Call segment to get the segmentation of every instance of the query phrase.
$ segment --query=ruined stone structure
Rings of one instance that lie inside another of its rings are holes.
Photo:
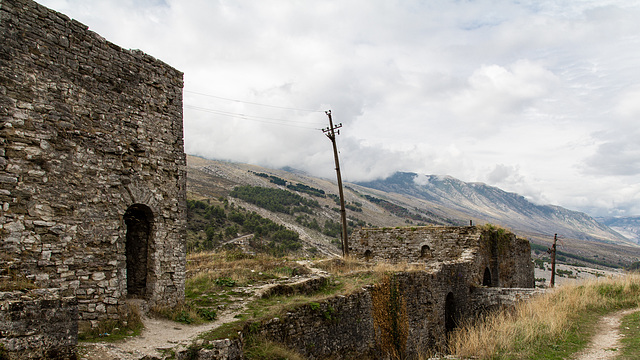
[[[361,229],[350,237],[350,254],[371,261],[408,262],[423,266],[423,270],[395,273],[382,283],[366,287],[349,295],[330,298],[320,303],[301,306],[279,317],[256,324],[247,324],[243,334],[256,334],[285,345],[311,359],[357,358],[366,355],[372,358],[383,358],[390,346],[408,358],[417,358],[427,352],[442,349],[446,345],[447,333],[455,328],[463,319],[470,319],[484,312],[512,306],[519,301],[527,299],[535,294],[533,264],[530,257],[530,246],[527,240],[520,239],[508,231],[477,227],[436,227],[380,229]],[[215,357],[211,357],[211,351],[203,349],[200,359],[240,359],[236,350],[243,345],[241,340],[231,341],[225,340],[207,344],[207,348],[215,347]],[[394,336],[386,326],[392,323],[406,336]],[[395,338],[386,342],[381,339]]]
[[[534,288],[533,264],[530,255],[530,245],[528,240],[522,239],[503,229],[493,229],[473,226],[463,227],[431,226],[429,227],[362,229],[355,232],[350,239],[350,254],[366,260],[432,264],[449,261],[465,262],[470,266],[473,273],[472,278],[468,280],[470,284],[482,285],[492,287],[517,288]]]
[[[0,254],[0,276],[26,278],[41,288],[57,288],[63,297],[72,296],[77,299],[78,320],[83,324],[94,324],[100,320],[117,317],[129,298],[141,299],[150,305],[175,304],[184,299],[185,251],[183,230],[186,222],[186,162],[183,146],[182,115],[183,73],[137,50],[124,50],[88,30],[87,26],[29,0],[0,0]]]

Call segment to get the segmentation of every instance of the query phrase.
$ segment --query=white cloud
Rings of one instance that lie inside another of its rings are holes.
[[[189,153],[279,167],[287,165],[331,178],[335,176],[329,141],[317,129],[328,125],[324,113],[261,107],[246,102],[309,110],[333,109],[334,119],[344,125],[338,140],[345,178],[351,181],[383,176],[399,170],[428,174],[449,174],[466,181],[484,181],[538,200],[596,213],[640,211],[632,202],[640,203],[636,185],[640,180],[637,120],[640,113],[638,51],[640,44],[640,2],[636,0],[537,1],[394,1],[334,0],[318,2],[261,1],[151,0],[43,0],[39,1],[82,22],[107,39],[126,48],[139,48],[185,72],[185,147]],[[238,102],[198,95],[193,92],[246,101]],[[195,108],[215,109],[209,113]]]
[[[505,117],[512,119],[522,114],[528,107],[533,106],[536,100],[541,100],[550,94],[557,85],[558,81],[555,75],[540,65],[526,60],[519,60],[507,68],[496,65],[483,65],[468,78],[468,87],[453,97],[448,105],[453,111],[461,116],[479,117],[488,121]]]

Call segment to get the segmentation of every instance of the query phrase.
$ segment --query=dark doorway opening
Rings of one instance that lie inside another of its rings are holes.
[[[485,286],[491,287],[491,273],[488,267],[486,267],[484,273],[483,278],[482,285]]]
[[[373,255],[371,250],[366,250],[364,254],[364,257],[366,261],[370,261],[372,259]]]
[[[452,292],[449,292],[446,297],[445,304],[445,330],[446,334],[447,334],[456,328],[457,320],[456,310],[456,306],[454,296]]]
[[[152,213],[149,207],[141,204],[134,204],[127,209],[124,216],[124,220],[127,228],[126,233],[126,244],[125,248],[126,254],[127,286],[127,293],[129,297],[138,298],[144,298],[146,292],[148,269],[148,261],[149,245],[151,236],[153,217]]]
[[[431,254],[432,255],[430,247],[428,245],[424,245],[421,247],[421,251],[420,258],[424,259],[431,258]]]

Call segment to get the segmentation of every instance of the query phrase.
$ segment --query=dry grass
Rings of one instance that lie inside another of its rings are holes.
[[[203,252],[187,255],[187,276],[190,277],[198,276],[204,273],[215,274],[219,277],[228,277],[240,282],[244,282],[247,278],[251,278],[253,273],[271,274],[272,277],[298,275],[308,273],[308,270],[294,261],[286,258],[277,258],[264,254],[250,255],[235,251],[222,251],[218,252]]]
[[[305,357],[286,347],[270,340],[258,337],[259,338],[253,338],[247,339],[244,354],[247,359],[256,360],[279,360],[283,359],[292,360],[304,360]]]
[[[565,339],[582,315],[596,311],[610,311],[614,309],[636,307],[640,302],[640,275],[630,275],[623,277],[590,280],[579,284],[563,286],[530,301],[521,303],[514,311],[505,311],[493,314],[472,324],[468,324],[452,334],[449,340],[450,353],[463,357],[474,357],[482,359],[509,357],[519,358],[529,356],[554,341]]]
[[[425,268],[424,264],[400,263],[395,264],[383,262],[369,262],[356,259],[348,256],[346,259],[340,258],[336,258],[314,262],[314,266],[322,269],[334,275],[347,275],[359,272],[368,271],[376,273],[405,272],[410,271],[417,271],[424,270]]]

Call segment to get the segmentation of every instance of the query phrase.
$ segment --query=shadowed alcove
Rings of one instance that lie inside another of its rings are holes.
[[[445,333],[447,334],[456,328],[457,324],[457,317],[456,310],[457,312],[454,296],[452,292],[449,292],[446,297],[445,304]]]
[[[129,298],[144,298],[146,294],[148,267],[149,247],[151,236],[153,221],[153,215],[150,208],[141,204],[134,204],[127,209],[124,216],[124,220],[126,224],[126,259],[127,281],[127,293]]]
[[[488,267],[486,267],[484,273],[483,278],[482,285],[485,286],[491,287],[492,285],[491,276],[491,272]]]

